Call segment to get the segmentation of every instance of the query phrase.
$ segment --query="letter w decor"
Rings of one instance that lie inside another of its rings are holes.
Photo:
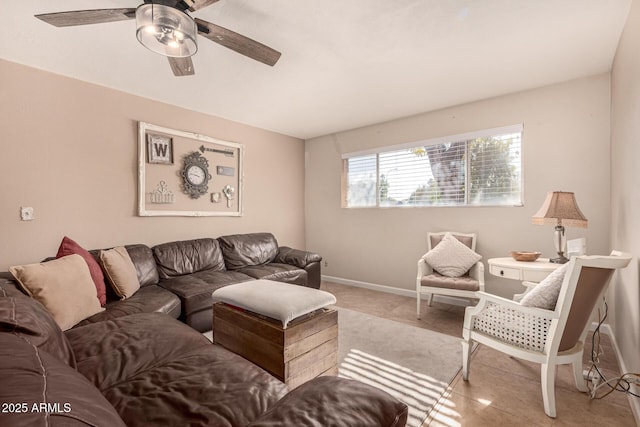
[[[155,134],[147,134],[148,147],[147,148],[148,162],[158,164],[173,164],[173,149],[172,138],[167,136]]]

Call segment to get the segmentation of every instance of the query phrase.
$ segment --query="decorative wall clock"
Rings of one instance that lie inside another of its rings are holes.
[[[208,182],[212,177],[208,171],[208,160],[202,156],[200,152],[193,152],[184,158],[184,163],[181,175],[184,181],[183,184],[183,191],[193,199],[196,199],[203,195],[207,194],[208,190]]]

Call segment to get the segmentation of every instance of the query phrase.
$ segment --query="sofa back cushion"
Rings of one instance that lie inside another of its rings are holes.
[[[170,242],[158,245],[152,248],[153,254],[155,258],[160,279],[166,279],[206,270],[221,271],[225,270],[225,263],[218,243],[215,239],[209,238],[203,238],[194,240]]]
[[[13,403],[12,411],[0,411],[0,426],[64,426],[68,427],[81,426],[104,426],[125,427],[124,422],[114,408],[98,390],[84,377],[74,369],[68,366],[49,353],[10,333],[0,333],[0,402]]]
[[[133,244],[131,245],[126,245],[125,247],[135,267],[140,287],[157,284],[159,281],[159,277],[153,253],[150,247],[143,244]]]
[[[5,334],[9,333],[23,339],[27,342],[51,354],[69,366],[75,368],[76,362],[71,346],[63,332],[44,306],[37,301],[24,295],[0,297],[0,333]]]
[[[249,234],[241,234],[224,236],[218,238],[222,251],[227,270],[235,270],[250,266],[265,264],[273,261],[278,253],[278,243],[274,236],[270,233],[253,233]]]

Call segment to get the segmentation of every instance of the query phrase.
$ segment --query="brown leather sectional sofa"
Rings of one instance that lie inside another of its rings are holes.
[[[256,233],[160,244],[152,248],[140,244],[125,246],[135,266],[141,288],[131,297],[121,301],[109,294],[106,310],[87,319],[63,333],[45,308],[21,292],[9,273],[0,273],[0,405],[0,425],[5,426],[229,426],[273,427],[278,426],[359,426],[402,427],[407,421],[407,406],[387,394],[360,382],[334,377],[319,377],[289,392],[286,385],[243,358],[211,342],[198,331],[211,329],[213,290],[229,284],[262,278],[315,287],[320,285],[320,255],[279,246],[271,233]]]
[[[290,392],[285,385],[261,369],[239,356],[213,344],[199,332],[166,314],[158,313],[137,313],[78,326],[63,333],[45,308],[38,302],[21,293],[10,279],[0,277],[0,425],[8,427],[45,426],[55,427],[96,426],[102,427],[135,426],[210,426],[217,427],[248,426],[252,427],[287,426],[405,426],[408,407],[384,392],[356,381],[335,377],[319,377]]]
[[[271,233],[232,234],[217,238],[206,238],[165,243],[150,248],[146,245],[136,244],[125,246],[134,264],[141,287],[131,298],[120,300],[112,291],[107,283],[107,310],[85,320],[80,325],[116,318],[126,314],[145,312],[162,312],[178,318],[200,332],[212,329],[212,291],[227,285],[258,279],[267,279],[316,288],[320,288],[321,255],[280,245]],[[97,257],[98,250],[92,250],[92,254]]]

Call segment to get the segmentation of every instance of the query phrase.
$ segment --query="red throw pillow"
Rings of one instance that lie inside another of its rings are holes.
[[[74,241],[66,236],[64,236],[57,253],[56,258],[60,258],[72,254],[77,254],[81,256],[88,265],[91,277],[96,287],[97,292],[97,296],[102,307],[106,304],[106,290],[104,278],[104,275],[100,266],[93,256],[89,252]]]

